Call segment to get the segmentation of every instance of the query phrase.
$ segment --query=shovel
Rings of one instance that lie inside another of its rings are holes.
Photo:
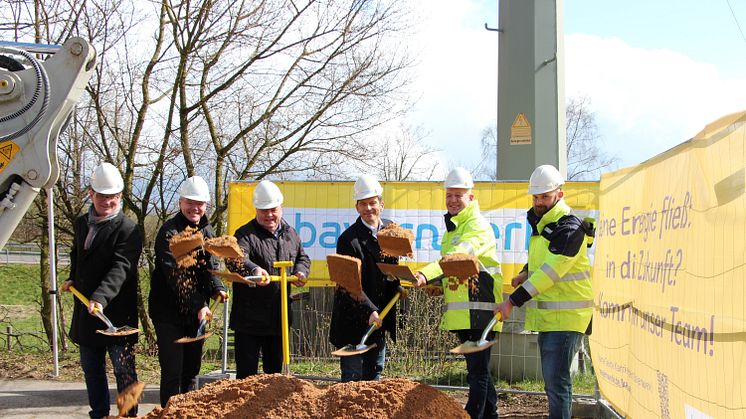
[[[139,333],[139,329],[129,326],[115,327],[105,314],[96,307],[92,313],[95,315],[107,325],[107,329],[102,330],[98,330],[95,332],[109,336],[124,336]],[[83,304],[84,306],[89,307],[89,300],[72,285],[68,288]]]
[[[355,346],[351,344],[345,346],[337,350],[332,352],[333,355],[338,356],[350,356],[364,353],[373,348],[376,347],[376,344],[366,345],[365,342],[373,332],[380,327],[381,323],[373,323],[362,338],[359,344]],[[397,292],[382,311],[379,317],[380,321],[381,322],[400,297],[402,292]]]
[[[197,331],[196,336],[193,337],[187,336],[180,338],[174,341],[176,343],[189,343],[205,339],[211,336],[213,332],[205,332],[206,327],[208,323],[208,315],[200,321]],[[219,301],[217,298],[210,307],[210,312],[213,313]]]
[[[501,320],[502,317],[499,311],[492,319],[484,329],[480,339],[476,342],[472,341],[467,341],[449,350],[449,352],[456,354],[468,354],[485,350],[497,343],[497,340],[493,340],[489,341],[486,339],[489,332],[493,328],[497,321]]]

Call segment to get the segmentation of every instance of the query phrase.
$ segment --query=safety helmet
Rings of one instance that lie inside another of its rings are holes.
[[[473,180],[471,175],[465,168],[461,167],[456,167],[448,174],[445,180],[444,185],[445,188],[450,188],[471,189],[474,185]]]
[[[183,198],[203,202],[210,202],[210,193],[208,185],[202,177],[198,176],[194,176],[186,179],[181,185],[179,189],[180,198]]]
[[[365,174],[359,177],[354,184],[353,195],[354,200],[357,201],[377,196],[382,196],[383,192],[383,189],[380,183],[373,176]]]
[[[255,208],[260,209],[269,209],[278,207],[283,203],[284,199],[283,195],[277,185],[272,182],[267,180],[262,180],[256,187],[253,193],[252,201]]]
[[[110,195],[120,193],[124,187],[123,179],[118,169],[110,163],[106,162],[102,163],[93,170],[90,180],[91,188],[96,192],[101,194]]]
[[[564,183],[563,177],[555,167],[551,165],[541,165],[536,168],[530,176],[528,192],[531,195],[535,195],[553,191],[561,187]]]

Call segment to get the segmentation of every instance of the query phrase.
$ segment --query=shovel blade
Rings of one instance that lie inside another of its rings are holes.
[[[337,350],[332,352],[332,355],[339,356],[351,356],[360,354],[364,353],[373,348],[377,346],[375,343],[370,345],[365,345],[363,344],[355,346],[350,344],[343,347]]]
[[[95,331],[98,333],[108,336],[125,336],[139,333],[140,331],[139,329],[128,326],[123,326],[121,327],[109,328]]]
[[[449,350],[449,352],[455,354],[466,354],[478,352],[485,350],[493,346],[497,342],[496,340],[490,341],[467,341]]]
[[[204,340],[212,335],[212,332],[207,332],[203,334],[193,337],[188,337],[188,336],[180,338],[174,341],[176,343],[188,343],[195,342],[200,340]]]

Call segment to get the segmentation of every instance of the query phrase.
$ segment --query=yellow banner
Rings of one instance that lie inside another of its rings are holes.
[[[300,235],[305,250],[312,260],[310,277],[314,285],[322,284],[329,278],[325,261],[326,255],[335,252],[337,238],[358,216],[352,196],[353,182],[324,182],[278,181],[278,185],[284,196],[283,217]],[[384,208],[383,217],[390,219],[415,232],[414,258],[406,263],[417,266],[439,259],[440,241],[445,228],[443,216],[445,212],[445,193],[442,182],[383,182],[384,194]],[[482,182],[475,184],[474,191],[483,215],[491,222],[496,240],[496,248],[501,262],[506,285],[505,290],[510,291],[510,280],[526,262],[530,228],[526,223],[525,213],[531,204],[526,182],[495,183]],[[230,182],[229,187],[228,220],[228,230],[230,234],[256,216],[251,199],[256,182]],[[597,215],[598,182],[569,182],[565,188],[567,201],[581,217]]]
[[[733,418],[746,416],[746,251],[744,244],[746,236],[746,151],[746,112],[719,119],[692,139],[640,165],[602,175],[599,200],[601,211],[597,226],[595,261],[593,273],[596,308],[591,339],[593,364],[603,396],[623,415],[634,418]]]

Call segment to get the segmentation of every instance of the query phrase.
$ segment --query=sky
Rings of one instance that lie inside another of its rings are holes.
[[[619,158],[618,169],[638,164],[693,137],[709,123],[730,113],[746,110],[746,0],[657,0],[653,1],[631,0],[620,2],[592,0],[563,0],[566,98],[584,96],[590,100],[590,110],[594,113],[604,151]],[[497,63],[498,33],[485,30],[484,23],[497,28],[497,0],[419,0],[415,7],[419,22],[417,35],[412,40],[418,60],[412,88],[419,99],[407,121],[410,125],[420,125],[428,133],[427,142],[441,151],[440,156],[446,166],[472,166],[481,158],[480,141],[482,130],[495,124],[497,109]]]

